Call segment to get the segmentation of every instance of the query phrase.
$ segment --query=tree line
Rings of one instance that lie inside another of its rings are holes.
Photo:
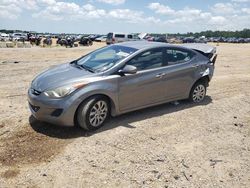
[[[179,33],[173,34],[166,34],[171,37],[176,37],[180,36],[185,37],[194,37],[198,38],[199,37],[204,36],[208,38],[213,37],[221,37],[230,38],[234,37],[239,38],[250,38],[250,29],[244,29],[240,31],[213,31],[211,30],[199,32],[190,32],[183,34]],[[29,33],[27,32],[35,33],[37,32],[31,31],[33,32],[29,31],[15,30],[11,30],[1,29],[0,32],[5,33],[22,32]]]
[[[204,36],[208,38],[213,37],[221,37],[230,38],[234,37],[239,38],[250,38],[250,29],[244,29],[240,31],[213,31],[211,30],[199,32],[192,33],[194,32],[190,32],[183,34],[178,33],[176,34],[168,34],[168,36],[172,36],[177,37],[175,36],[190,37],[196,37],[196,38]]]

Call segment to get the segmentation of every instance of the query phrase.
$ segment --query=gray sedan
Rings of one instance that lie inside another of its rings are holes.
[[[135,42],[126,42],[108,46],[97,50],[69,63],[63,64],[50,69],[38,75],[32,82],[28,92],[29,107],[34,117],[39,120],[56,124],[68,126],[78,125],[86,130],[94,130],[102,126],[109,116],[116,116],[128,112],[172,101],[183,99],[188,99],[193,102],[197,103],[203,101],[206,94],[206,89],[213,75],[216,56],[216,48],[207,45],[195,44],[183,46],[171,45],[164,43],[158,43],[142,41]]]

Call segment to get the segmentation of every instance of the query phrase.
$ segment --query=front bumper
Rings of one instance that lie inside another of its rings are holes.
[[[64,126],[74,126],[74,117],[77,106],[74,102],[74,101],[71,96],[60,99],[51,99],[47,97],[42,94],[38,95],[33,94],[29,88],[28,93],[28,101],[30,110],[33,116],[37,119],[41,121]]]

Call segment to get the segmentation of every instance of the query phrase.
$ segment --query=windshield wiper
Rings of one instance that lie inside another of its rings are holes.
[[[82,69],[84,69],[92,73],[95,73],[95,71],[91,68],[83,64],[81,65],[80,66],[77,62],[79,61],[75,60],[70,63],[71,64],[72,64],[76,67]]]
[[[95,71],[89,67],[83,64],[81,65],[79,65],[79,66],[92,73],[95,73]]]

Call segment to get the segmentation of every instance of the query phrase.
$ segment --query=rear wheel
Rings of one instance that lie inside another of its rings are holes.
[[[88,99],[88,100],[81,104],[77,112],[77,121],[79,126],[86,130],[95,130],[101,127],[109,116],[110,112],[109,102],[108,101],[105,97],[99,96],[95,96]]]
[[[189,100],[195,103],[198,103],[203,101],[206,95],[206,84],[204,82],[200,81],[200,82],[195,83],[191,90],[189,98]]]

